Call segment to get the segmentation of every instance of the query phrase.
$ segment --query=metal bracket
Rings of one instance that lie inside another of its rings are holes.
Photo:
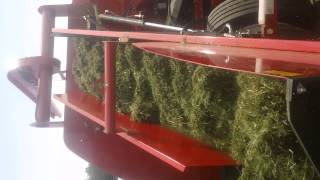
[[[320,109],[320,77],[313,77],[311,78],[296,78],[287,80],[287,93],[286,97],[287,103],[287,110],[288,118],[292,128],[300,143],[307,156],[315,167],[316,172],[320,175],[320,142],[319,138],[320,134],[320,115],[319,117]]]

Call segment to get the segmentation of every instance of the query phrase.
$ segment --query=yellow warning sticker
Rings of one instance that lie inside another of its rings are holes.
[[[288,77],[292,77],[301,76],[304,74],[292,72],[283,71],[275,70],[267,70],[269,71],[264,71],[264,73],[274,75]]]

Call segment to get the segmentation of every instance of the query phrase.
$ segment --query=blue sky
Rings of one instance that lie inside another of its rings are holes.
[[[7,180],[75,180],[86,179],[85,168],[88,164],[79,158],[65,147],[62,136],[63,134],[62,129],[36,129],[29,126],[34,120],[34,115],[35,105],[6,79],[6,74],[10,67],[11,62],[23,57],[40,55],[40,45],[41,17],[37,10],[40,4],[49,4],[70,2],[70,0],[10,0],[2,2],[0,9],[0,87],[1,91],[0,96],[1,101],[0,110],[1,115],[0,118],[1,125],[0,130],[0,179]],[[55,56],[63,60],[65,49],[64,43],[65,39],[60,38],[56,39],[57,45],[55,51]],[[66,21],[62,19],[57,19],[57,26],[64,26]]]

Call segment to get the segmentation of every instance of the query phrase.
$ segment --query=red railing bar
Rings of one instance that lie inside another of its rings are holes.
[[[104,42],[105,64],[104,62],[105,68],[105,88],[104,86],[105,92],[105,127],[104,132],[107,134],[116,132],[115,117],[115,110],[116,112],[115,103],[115,93],[116,89],[115,87],[116,83],[115,70],[115,63],[116,43],[114,42]]]
[[[266,49],[286,51],[306,52],[313,53],[320,53],[320,42],[314,41],[290,40],[261,39],[249,38],[241,38],[219,37],[204,35],[187,35],[175,34],[153,33],[150,32],[110,31],[84,30],[80,29],[52,29],[53,35],[58,36],[66,36],[71,35],[105,37],[123,38],[130,39],[134,39],[150,41],[174,42],[178,42],[184,44],[197,44],[208,45],[227,46],[249,48]]]

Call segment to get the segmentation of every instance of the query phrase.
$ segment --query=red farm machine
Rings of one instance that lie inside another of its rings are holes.
[[[95,98],[80,91],[73,78],[72,65],[75,58],[72,42],[68,42],[66,81],[66,89],[64,95],[52,95],[56,99],[65,104],[64,131],[64,140],[67,147],[82,158],[112,174],[127,179],[220,179],[235,178],[233,173],[228,173],[229,167],[240,167],[241,163],[227,155],[184,135],[154,124],[141,123],[132,121],[130,116],[115,112],[115,51],[117,43],[132,43],[135,47],[151,53],[190,63],[209,67],[268,76],[286,81],[286,93],[287,113],[290,125],[317,173],[320,169],[320,143],[318,139],[320,123],[317,113],[320,109],[320,43],[316,41],[320,34],[320,26],[319,1],[285,0],[195,0],[191,1],[181,0],[99,0],[95,1],[83,0],[74,0],[72,4],[64,5],[46,5],[39,8],[43,19],[41,56],[21,59],[19,67],[8,73],[8,79],[36,103],[35,127],[48,127],[56,125],[49,118],[61,115],[51,100],[52,73],[60,73],[60,62],[53,57],[54,36],[76,36],[99,37],[104,39],[104,103],[99,103]],[[68,16],[69,29],[54,29],[55,17]],[[22,77],[21,69],[27,66],[30,70],[28,78]]]

